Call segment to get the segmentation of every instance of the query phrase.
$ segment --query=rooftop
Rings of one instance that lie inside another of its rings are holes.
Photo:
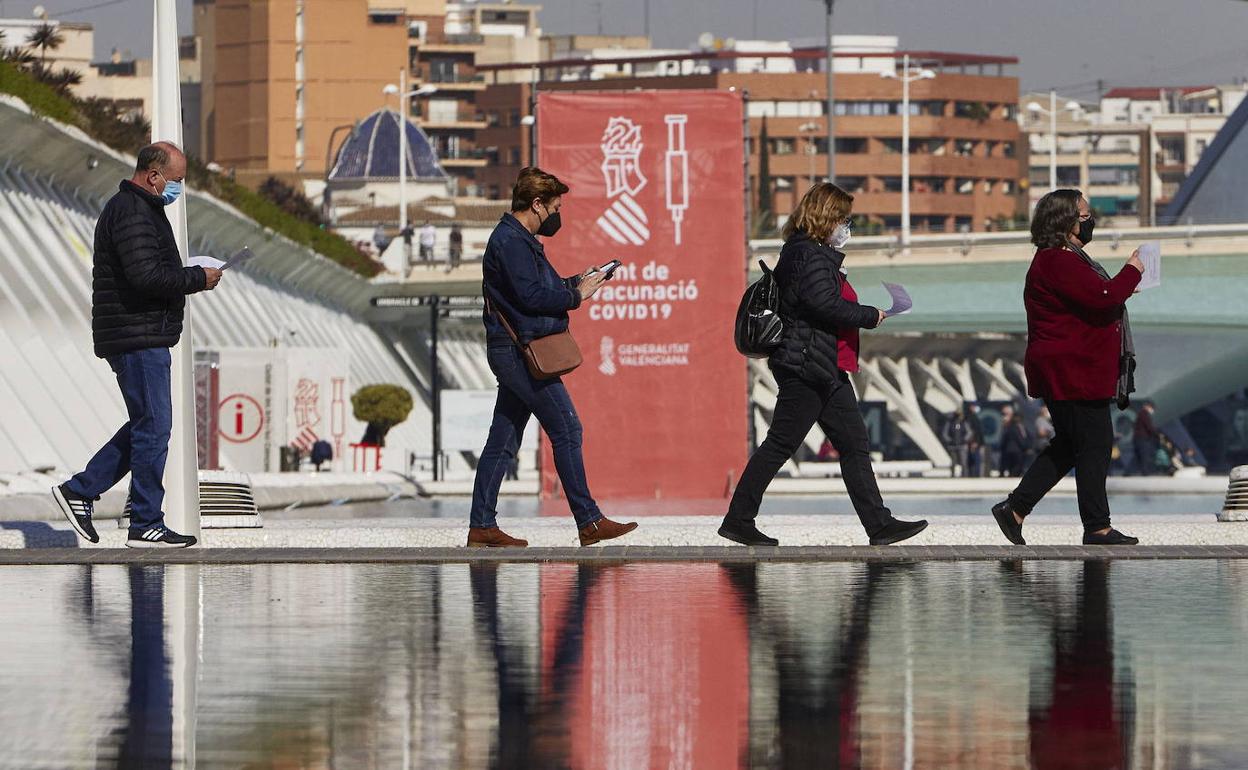
[[[371,114],[356,126],[341,147],[329,175],[329,180],[398,179],[399,173],[400,136],[399,132],[400,116],[396,111],[385,108]],[[412,179],[444,180],[448,176],[440,166],[435,150],[423,130],[410,120],[405,121],[408,145],[407,156],[407,176]]]

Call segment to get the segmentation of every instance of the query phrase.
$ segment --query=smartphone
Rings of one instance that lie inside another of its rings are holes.
[[[603,265],[596,267],[593,272],[598,272],[605,273],[607,279],[611,278],[614,271],[622,265],[621,261],[617,259],[614,259]]]

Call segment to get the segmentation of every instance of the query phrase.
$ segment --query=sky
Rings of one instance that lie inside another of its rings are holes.
[[[902,48],[1016,56],[1021,60],[1016,72],[1024,90],[1059,88],[1066,97],[1094,98],[1099,78],[1108,87],[1134,85],[1198,85],[1228,83],[1248,75],[1248,0],[891,0],[837,0],[834,21],[837,33],[898,35]],[[824,33],[824,0],[538,0],[543,8],[539,20],[546,33],[594,32],[643,34],[645,3],[650,2],[650,24],[656,47],[687,48],[705,31],[719,37],[802,40]],[[42,0],[51,18],[95,23],[99,58],[115,46],[145,57],[150,48],[150,27],[135,22],[150,15],[151,0]],[[26,17],[36,3],[31,0],[0,0],[0,16]],[[189,33],[190,0],[178,0],[180,21]],[[70,13],[88,6],[103,6]]]

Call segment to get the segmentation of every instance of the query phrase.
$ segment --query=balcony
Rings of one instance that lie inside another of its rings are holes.
[[[439,91],[447,92],[484,91],[487,86],[484,76],[480,75],[462,75],[455,73],[445,73],[432,71],[423,82],[434,87]]]
[[[439,153],[439,164],[446,168],[475,168],[487,166],[489,162],[484,151],[479,148],[467,148],[453,151],[445,154]]]
[[[425,116],[413,116],[413,121],[423,129],[436,131],[441,130],[476,130],[488,128],[488,123],[484,114],[460,115],[449,115],[436,114]]]
[[[438,42],[424,42],[419,45],[419,50],[423,52],[438,53],[474,53],[484,48],[485,41],[483,35],[477,34],[452,34],[444,36],[443,40]]]

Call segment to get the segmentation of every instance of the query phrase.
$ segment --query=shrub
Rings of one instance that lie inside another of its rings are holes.
[[[385,437],[389,430],[407,419],[413,407],[412,395],[403,387],[391,384],[375,384],[363,387],[351,396],[354,417],[358,420],[367,423],[368,427],[362,443],[385,446]]]

